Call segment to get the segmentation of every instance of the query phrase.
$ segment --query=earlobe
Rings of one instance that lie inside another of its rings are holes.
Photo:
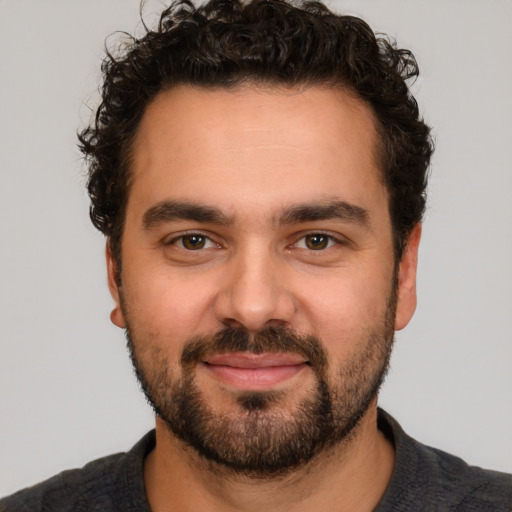
[[[126,326],[123,312],[122,312],[119,286],[118,271],[116,263],[111,251],[109,241],[107,241],[106,248],[106,259],[108,283],[109,290],[115,304],[114,308],[110,314],[110,318],[113,324],[121,328],[125,328]]]
[[[416,281],[418,257],[418,252],[421,235],[421,224],[417,224],[410,233],[407,244],[404,250],[400,263],[398,279],[398,289],[397,308],[395,320],[395,330],[400,330],[406,327],[413,315],[415,311],[417,303],[416,290]]]

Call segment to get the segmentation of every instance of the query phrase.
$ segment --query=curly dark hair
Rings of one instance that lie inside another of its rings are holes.
[[[395,256],[400,257],[412,228],[421,221],[425,209],[428,169],[433,146],[429,128],[420,117],[417,104],[405,82],[418,76],[418,67],[412,52],[398,47],[384,35],[377,36],[365,22],[357,17],[334,14],[320,2],[308,1],[293,5],[283,0],[212,0],[197,8],[188,0],[178,0],[162,12],[156,31],[146,28],[146,34],[139,39],[133,38],[114,53],[108,51],[103,64],[102,102],[91,125],[79,134],[80,147],[89,164],[88,190],[91,200],[90,215],[94,225],[107,236],[116,262],[121,265],[120,250],[127,199],[130,187],[130,149],[139,124],[147,106],[159,92],[178,84],[189,84],[207,87],[231,87],[243,83],[293,85],[322,85],[339,86],[351,91],[372,107],[377,121],[380,165],[389,195],[389,205],[393,232]]]

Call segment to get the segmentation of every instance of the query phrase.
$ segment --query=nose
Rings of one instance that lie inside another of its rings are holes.
[[[256,332],[270,325],[285,325],[292,321],[296,309],[291,292],[287,289],[286,280],[279,263],[267,248],[258,247],[251,250],[247,248],[230,260],[224,273],[222,286],[215,302],[215,314],[218,321],[227,326],[242,326],[251,332]]]

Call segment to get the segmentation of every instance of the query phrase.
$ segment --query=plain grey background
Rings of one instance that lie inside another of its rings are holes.
[[[69,468],[80,466],[95,457],[130,448],[153,423],[152,413],[140,393],[126,353],[123,333],[109,323],[111,303],[106,284],[103,256],[105,242],[88,221],[88,201],[83,188],[83,167],[76,146],[75,131],[90,119],[86,104],[95,105],[104,37],[116,30],[133,31],[139,24],[139,0],[0,0],[0,496]],[[362,16],[376,29],[396,36],[400,46],[414,50],[423,75],[413,89],[427,120],[434,128],[438,148],[433,162],[429,204],[420,251],[418,312],[409,327],[398,335],[390,374],[379,401],[417,439],[461,456],[471,463],[512,472],[512,117],[512,2],[504,0],[332,0],[335,9]],[[144,12],[149,23],[164,2],[148,1]]]

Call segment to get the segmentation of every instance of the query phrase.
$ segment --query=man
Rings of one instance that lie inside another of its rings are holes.
[[[68,472],[2,501],[5,510],[282,510],[510,510],[512,477],[467,466],[460,459],[423,446],[407,437],[393,418],[377,408],[377,393],[386,372],[395,330],[405,327],[414,313],[416,266],[431,144],[428,130],[404,81],[418,74],[413,56],[376,37],[360,19],[333,15],[318,3],[299,9],[277,0],[246,4],[214,1],[197,10],[185,1],[163,12],[160,27],[105,64],[103,99],[94,125],[81,134],[81,144],[90,164],[91,219],[106,236],[109,285],[115,304],[111,320],[126,331],[132,360],[143,389],[157,413],[156,428],[130,452],[91,463],[82,470]]]

